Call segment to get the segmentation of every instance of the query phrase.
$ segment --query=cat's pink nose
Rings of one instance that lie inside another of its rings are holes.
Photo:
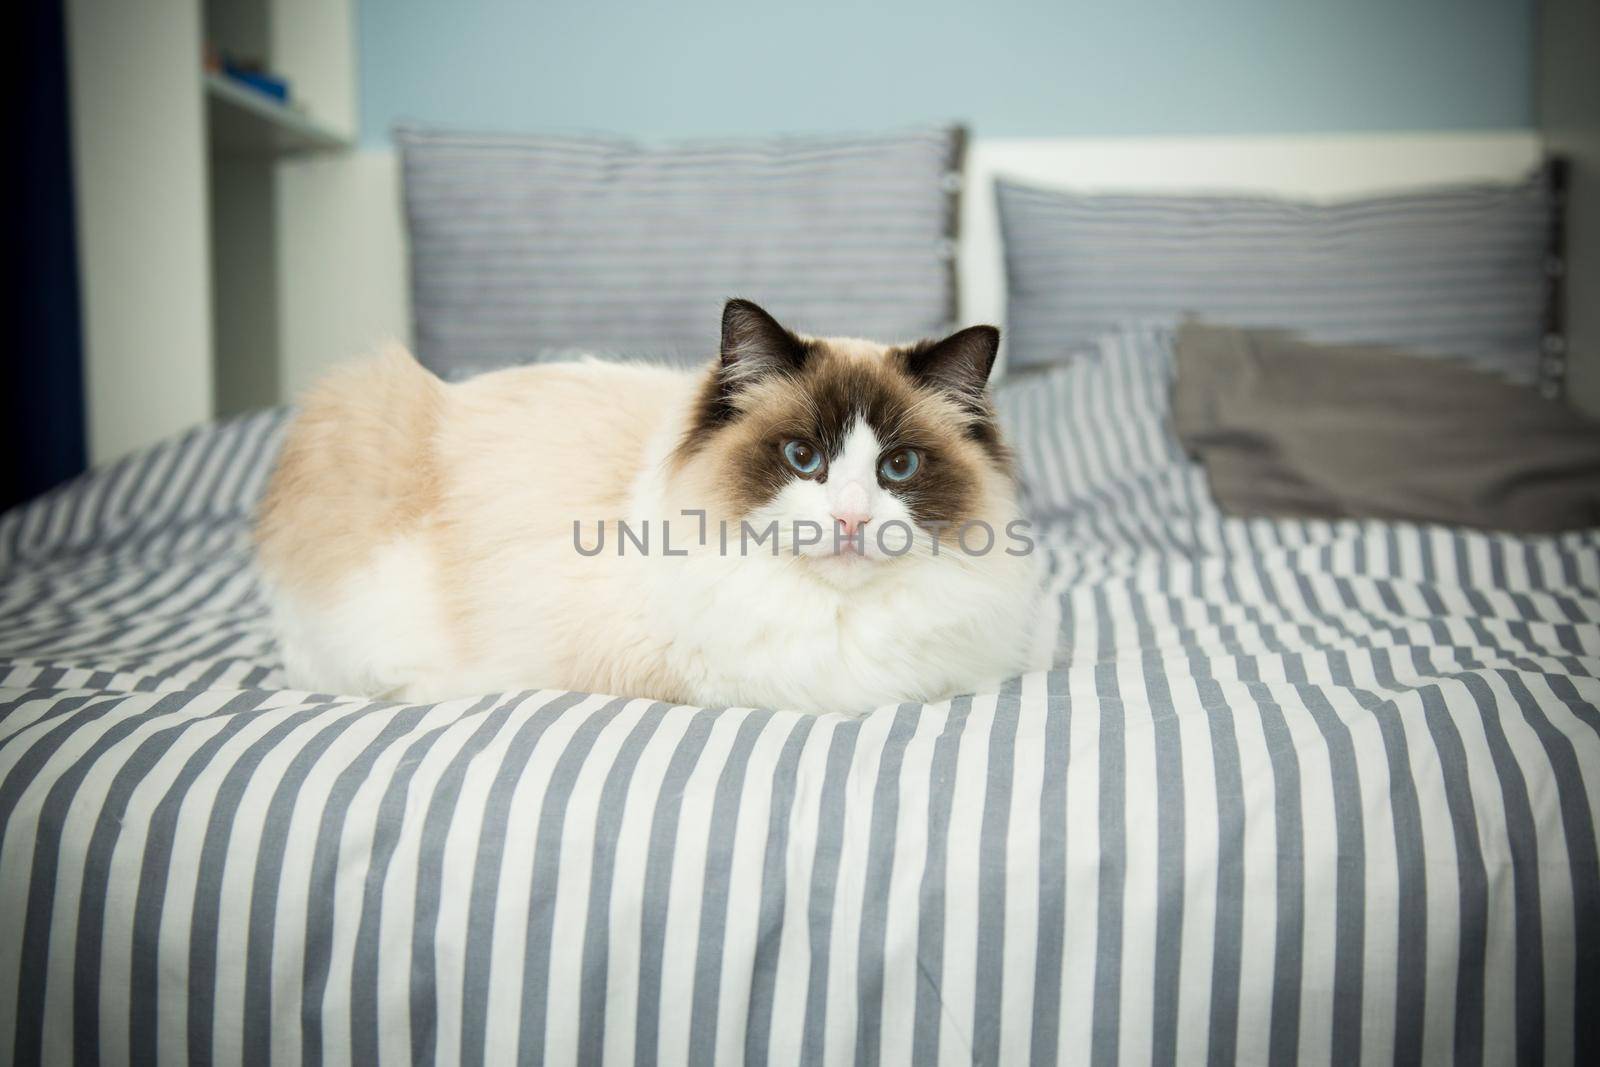
[[[832,502],[831,514],[836,519],[836,533],[840,538],[854,538],[870,519],[870,501],[864,486],[858,481],[852,480],[841,487],[837,496]]]
[[[839,528],[841,536],[854,537],[870,520],[870,516],[864,513],[855,511],[833,512],[833,515]]]

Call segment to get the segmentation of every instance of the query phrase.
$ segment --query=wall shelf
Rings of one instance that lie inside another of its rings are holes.
[[[193,84],[202,102],[208,192],[204,209],[208,215],[213,416],[226,416],[283,403],[287,337],[301,320],[294,300],[301,282],[284,257],[285,247],[302,248],[313,261],[333,254],[335,238],[326,227],[293,241],[315,219],[337,218],[337,210],[325,200],[340,195],[293,180],[306,170],[335,169],[354,155],[358,123],[355,102],[354,19],[357,0],[197,0],[203,15]],[[283,78],[292,88],[292,106],[238,80],[200,66],[201,56],[240,58]]]
[[[291,107],[278,103],[265,95],[219,74],[206,73],[202,76],[211,142],[215,150],[230,155],[257,156],[280,156],[298,153],[341,150],[353,146],[352,138]]]

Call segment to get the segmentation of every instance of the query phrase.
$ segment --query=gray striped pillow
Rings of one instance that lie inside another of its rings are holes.
[[[1545,181],[1537,175],[1521,183],[1468,185],[1324,204],[1260,197],[1124,195],[1080,195],[999,180],[997,190],[1008,278],[1009,361],[1015,366],[1055,361],[1069,348],[1128,320],[1196,315],[1229,325],[1286,328],[1315,341],[1385,343],[1429,354],[1463,357],[1527,381],[1537,378],[1547,282],[1544,267],[1552,205]]]
[[[956,191],[964,138],[959,128],[939,128],[884,135],[782,138],[653,146],[610,138],[491,135],[405,128],[398,130],[410,240],[415,341],[423,363],[450,377],[578,349],[601,354],[645,354],[698,363],[716,352],[721,306],[730,295],[752,298],[801,331],[900,340],[938,333],[954,319]]]

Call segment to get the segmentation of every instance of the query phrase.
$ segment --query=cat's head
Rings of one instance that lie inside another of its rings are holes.
[[[724,513],[760,532],[777,522],[786,555],[794,546],[829,572],[858,574],[901,558],[927,558],[936,533],[945,552],[954,552],[957,530],[969,523],[987,524],[999,539],[1015,505],[1011,457],[998,428],[986,385],[1000,342],[997,328],[976,325],[941,339],[894,347],[855,339],[805,337],[787,330],[753,302],[729,300],[723,312],[720,356],[708,373],[675,460],[700,470]],[[803,532],[821,531],[816,545]]]

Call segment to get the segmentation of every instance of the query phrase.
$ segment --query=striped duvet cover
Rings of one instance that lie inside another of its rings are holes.
[[[691,707],[542,690],[413,707],[284,690],[250,567],[246,524],[284,422],[267,413],[198,431],[98,472],[0,521],[0,1060],[307,1062],[931,1063],[1589,1061],[1600,1055],[1600,712],[1600,535],[1523,539],[1397,524],[1240,521],[1221,518],[1164,427],[1170,336],[1141,326],[1110,335],[1063,368],[1007,386],[1001,400],[1063,611],[1056,668],[947,705],[884,707],[858,718]]]

